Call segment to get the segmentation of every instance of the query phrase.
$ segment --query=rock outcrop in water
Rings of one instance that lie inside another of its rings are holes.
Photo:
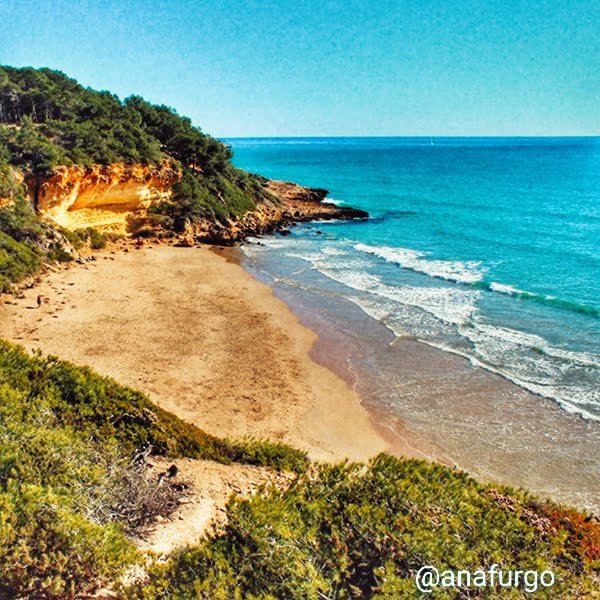
[[[289,182],[270,180],[265,186],[274,199],[260,203],[256,209],[245,214],[241,219],[231,220],[225,224],[205,221],[195,226],[194,231],[199,242],[231,245],[248,237],[272,233],[276,231],[285,231],[296,223],[312,221],[347,220],[368,218],[368,212],[348,207],[340,207],[324,201],[329,191],[322,189],[305,187]]]

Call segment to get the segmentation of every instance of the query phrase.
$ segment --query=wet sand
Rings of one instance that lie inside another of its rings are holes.
[[[360,308],[340,295],[315,293],[310,287],[287,285],[285,280],[275,281],[257,264],[240,253],[242,264],[253,274],[269,284],[300,318],[300,322],[318,333],[318,339],[311,351],[313,358],[339,375],[358,393],[381,433],[392,446],[402,443],[431,459],[457,466],[484,481],[498,482],[530,490],[540,496],[547,497],[600,514],[600,425],[564,411],[552,401],[530,393],[504,378],[474,365],[461,356],[437,349],[409,337],[398,338],[382,323],[366,315]]]
[[[303,326],[284,303],[273,295],[271,290],[233,263],[205,248],[146,247],[142,249],[97,255],[97,260],[49,274],[38,287],[25,291],[25,297],[0,306],[0,337],[84,365],[147,393],[155,403],[217,436],[235,438],[250,436],[283,441],[307,451],[312,458],[327,460],[363,460],[389,448],[388,442],[378,433],[357,394],[339,377],[311,359],[309,353],[317,335]],[[49,302],[37,308],[37,294],[48,296]],[[401,443],[393,450],[401,454]]]

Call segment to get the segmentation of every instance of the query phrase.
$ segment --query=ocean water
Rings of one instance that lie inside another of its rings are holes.
[[[348,138],[264,139],[227,139],[233,147],[237,166],[272,177],[330,189],[330,201],[368,210],[371,218],[366,221],[312,224],[295,229],[290,237],[271,237],[245,249],[257,260],[278,256],[270,265],[274,277],[305,286],[307,269],[325,276],[312,284],[327,293],[328,285],[388,328],[396,337],[412,337],[432,346],[456,353],[585,419],[600,420],[600,138]]]
[[[243,245],[244,266],[273,289],[319,337],[312,355],[352,384],[378,427],[398,449],[458,466],[483,480],[504,482],[600,513],[600,138],[576,139],[257,139],[231,140],[236,165],[272,177],[330,189],[330,200],[368,210],[369,220],[307,224],[296,227],[289,236],[272,235]]]

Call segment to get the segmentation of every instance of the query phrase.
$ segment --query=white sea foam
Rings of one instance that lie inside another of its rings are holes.
[[[322,274],[355,290],[364,292],[402,304],[411,306],[427,312],[444,322],[457,325],[467,322],[475,309],[475,304],[480,292],[474,290],[463,290],[448,288],[405,286],[393,286],[385,284],[380,277],[364,272],[351,269],[340,269],[332,268],[322,265],[315,265]]]
[[[427,259],[427,253],[404,248],[400,248],[381,246],[372,246],[358,242],[354,247],[356,250],[380,257],[389,262],[397,264],[401,267],[422,273],[432,277],[438,278],[461,283],[473,283],[481,280],[487,271],[481,267],[481,261],[451,261]]]
[[[597,415],[593,415],[582,407],[587,406],[599,407],[600,401],[600,390],[590,382],[600,365],[600,357],[589,353],[569,351],[554,346],[540,336],[487,323],[479,322],[475,318],[470,327],[461,328],[461,333],[473,344],[473,348],[466,353],[470,359],[487,369],[498,373],[522,387],[534,393],[557,401],[564,409],[589,419],[600,420]]]
[[[582,366],[588,366],[594,368],[600,368],[600,356],[589,353],[567,350],[554,346],[540,336],[504,327],[483,323],[477,323],[472,331],[477,331],[502,342],[507,344],[524,347],[546,355],[555,358],[577,363]]]
[[[441,342],[428,339],[421,339],[420,341],[436,348],[462,356],[470,361],[473,365],[499,375],[531,393],[547,398],[557,403],[566,412],[577,415],[587,420],[600,421],[600,417],[596,414],[590,412],[581,405],[598,406],[597,395],[582,386],[568,388],[557,384],[542,384],[532,381],[527,377],[520,377],[514,371],[491,364],[482,357]]]
[[[405,249],[378,247],[339,241],[332,243],[276,238],[267,238],[266,246],[307,262],[322,275],[354,291],[343,294],[367,314],[382,323],[397,336],[413,335],[427,344],[463,356],[476,365],[498,374],[531,392],[554,400],[567,412],[576,413],[587,419],[600,420],[599,416],[586,408],[600,405],[600,389],[593,385],[600,365],[600,356],[589,353],[572,351],[557,347],[538,335],[492,324],[483,320],[477,309],[477,301],[483,292],[476,288],[461,286],[397,286],[388,284],[379,276],[368,271],[374,266],[365,253],[378,256],[435,277],[468,283],[480,280],[484,272],[477,263],[452,263],[448,261],[428,261],[423,253]],[[494,291],[510,295],[525,293],[507,284],[493,283],[489,287]]]
[[[326,255],[331,256],[343,256],[347,255],[347,252],[338,248],[330,246],[326,246],[322,248],[321,252]]]
[[[402,326],[395,317],[397,316],[398,308],[397,304],[393,302],[387,303],[380,298],[373,298],[363,295],[349,295],[348,299],[359,307],[365,313],[372,318],[382,323],[397,337],[404,337],[413,334],[408,328]]]
[[[490,290],[509,295],[519,295],[525,293],[521,290],[512,286],[495,282],[491,282],[489,286]]]

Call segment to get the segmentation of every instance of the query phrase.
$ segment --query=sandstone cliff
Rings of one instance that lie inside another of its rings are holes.
[[[170,197],[171,187],[182,175],[170,162],[166,161],[158,165],[150,166],[137,164],[129,165],[118,163],[107,165],[94,165],[88,168],[80,165],[56,167],[49,177],[31,177],[26,180],[31,201],[39,214],[50,219],[59,225],[72,229],[92,227],[125,233],[129,232],[129,222],[135,214],[143,214],[152,203]]]
[[[152,204],[171,197],[171,186],[180,179],[181,173],[170,161],[155,166],[115,164],[94,166],[87,168],[79,165],[58,167],[47,177],[31,177],[26,180],[31,202],[40,215],[66,228],[73,229],[89,227],[131,235],[143,224],[149,208]],[[363,211],[340,207],[325,201],[327,190],[306,188],[290,182],[266,181],[265,185],[270,197],[242,217],[221,222],[206,217],[189,226],[186,232],[188,243],[202,242],[225,244],[233,244],[251,235],[259,235],[287,228],[300,221],[363,218],[369,216]]]

